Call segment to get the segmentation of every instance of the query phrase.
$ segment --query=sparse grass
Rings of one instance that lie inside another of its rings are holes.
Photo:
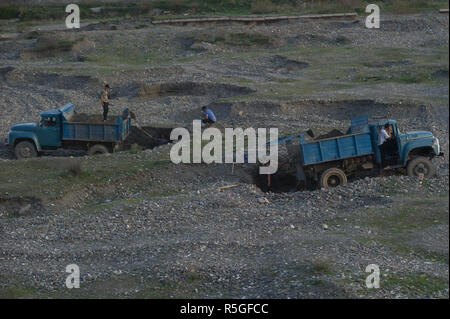
[[[313,268],[313,272],[316,274],[328,274],[332,273],[332,268],[333,270],[332,263],[330,260],[322,259],[315,259],[312,264]]]
[[[355,82],[366,83],[386,83],[391,82],[401,84],[428,83],[434,81],[432,74],[433,74],[434,70],[430,70],[426,71],[420,71],[416,73],[412,73],[404,72],[400,74],[396,74],[396,72],[389,72],[391,73],[386,72],[381,75],[367,75],[361,74],[355,77],[354,80]]]
[[[61,162],[62,176],[66,176],[68,174],[74,176],[79,176],[83,172],[82,165],[81,161],[78,159],[68,159],[65,161]]]
[[[31,38],[38,37],[37,43],[35,47],[29,50],[26,50],[21,53],[22,58],[33,58],[44,57],[46,58],[53,55],[58,54],[61,52],[69,52],[76,43],[83,40],[83,38],[73,39],[75,40],[64,39],[60,39],[48,36],[43,36],[39,37],[39,33],[32,32],[27,35],[27,38]]]
[[[391,12],[398,14],[409,14],[416,13],[422,11],[427,11],[432,9],[447,8],[449,4],[448,1],[436,0],[430,0],[426,1],[420,0],[387,0],[384,6],[385,9]]]
[[[287,269],[295,274],[293,275],[309,276],[316,275],[314,276],[320,275],[329,274],[333,273],[333,268],[332,264],[333,264],[331,260],[320,258],[312,260],[310,263],[296,263],[288,266]]]
[[[142,159],[130,158],[137,155],[127,155],[125,154],[106,156],[89,157],[85,159],[78,159],[83,167],[82,171],[76,174],[66,174],[62,175],[61,169],[55,169],[55,167],[61,167],[61,163],[68,159],[58,159],[52,158],[44,159],[22,160],[14,161],[0,164],[0,179],[5,182],[0,184],[0,193],[7,194],[12,197],[28,196],[43,199],[47,199],[56,198],[63,195],[66,191],[88,185],[99,185],[112,183],[116,180],[122,179],[134,174],[139,171],[143,172],[158,168],[169,164],[170,160],[159,160],[157,159],[150,161]]]
[[[437,224],[448,223],[448,214],[443,213],[443,208],[440,203],[433,200],[417,200],[401,205],[386,216],[385,211],[380,211],[376,208],[369,212],[366,218],[360,221],[361,225],[375,227],[391,234],[398,234],[407,231],[424,229]],[[423,213],[426,209],[426,214]]]
[[[347,217],[346,221],[342,218],[338,218],[329,224],[335,225],[337,224],[344,225],[348,224],[361,226],[372,231],[372,235],[358,235],[353,238],[364,245],[376,243],[386,247],[398,254],[408,256],[412,255],[424,260],[449,264],[449,253],[436,250],[427,249],[413,241],[416,235],[423,232],[432,232],[433,226],[444,225],[448,226],[449,221],[448,212],[448,194],[434,196],[430,198],[419,200],[413,196],[396,205],[396,207],[387,209],[374,207],[367,210],[363,216],[353,217]]]
[[[5,288],[0,288],[0,298],[3,299],[16,299],[27,298],[31,298],[36,297],[37,293],[36,289],[25,287],[18,287],[14,286],[10,286]]]
[[[142,147],[140,145],[136,144],[132,144],[129,151],[132,154],[137,154],[141,152],[142,152]]]
[[[400,274],[387,274],[387,276],[381,279],[380,285],[382,285],[384,289],[394,290],[399,291],[405,295],[412,296],[416,295],[423,296],[433,296],[441,292],[444,292],[446,288],[448,288],[449,283],[448,279],[437,277],[424,273],[412,273]]]
[[[12,299],[21,298],[73,298],[77,299],[82,298],[94,299],[103,298],[125,298],[153,299],[182,298],[199,298],[203,297],[207,294],[221,294],[218,287],[216,292],[205,289],[205,284],[211,286],[210,280],[202,278],[197,271],[192,270],[177,276],[177,278],[170,278],[163,280],[143,280],[135,276],[126,274],[112,274],[106,277],[87,282],[81,282],[79,289],[72,289],[62,288],[50,291],[45,289],[30,288],[22,285],[10,284],[4,288],[0,288],[0,298]]]

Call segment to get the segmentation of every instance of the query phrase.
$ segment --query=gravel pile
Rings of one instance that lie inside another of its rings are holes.
[[[220,177],[211,175],[225,169],[217,164],[206,167],[177,166],[142,175],[141,184],[133,188],[120,184],[116,185],[105,201],[106,207],[93,213],[80,209],[59,210],[58,205],[47,208],[53,212],[26,215],[2,221],[0,269],[3,276],[2,285],[12,284],[10,278],[25,278],[29,284],[52,291],[60,288],[64,281],[66,264],[77,263],[82,270],[82,285],[88,285],[95,280],[105,280],[115,274],[141,277],[143,284],[132,289],[143,289],[147,281],[176,280],[193,270],[211,290],[203,296],[219,298],[218,291],[233,291],[234,297],[332,297],[357,296],[357,289],[338,293],[339,289],[319,290],[307,286],[294,290],[286,290],[285,280],[293,281],[290,268],[298,263],[305,266],[323,259],[330,260],[341,269],[354,269],[353,276],[363,275],[365,262],[376,260],[386,269],[397,272],[404,270],[448,275],[448,265],[437,262],[429,263],[395,254],[383,245],[362,246],[352,238],[367,233],[367,229],[357,225],[350,229],[352,235],[338,236],[347,227],[332,222],[338,218],[351,218],[373,207],[393,207],[396,199],[403,194],[418,194],[425,198],[448,193],[448,176],[440,176],[426,182],[402,176],[395,176],[363,179],[335,189],[290,193],[264,193],[254,185],[242,183],[239,175],[224,174]],[[178,194],[145,198],[145,183],[162,183],[178,185]],[[168,151],[169,145],[158,149],[144,151],[140,156],[151,158]],[[120,198],[137,201],[132,208],[124,209]],[[405,297],[394,292],[379,291],[379,297]],[[334,274],[317,274],[322,280],[333,281]],[[237,183],[236,187],[220,191],[217,187]],[[95,190],[82,190],[87,201]],[[383,192],[394,188],[392,196]]]

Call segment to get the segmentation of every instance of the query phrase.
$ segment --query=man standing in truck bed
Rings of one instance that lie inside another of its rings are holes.
[[[105,83],[104,90],[101,95],[101,102],[103,109],[103,121],[106,121],[109,109],[109,85]]]

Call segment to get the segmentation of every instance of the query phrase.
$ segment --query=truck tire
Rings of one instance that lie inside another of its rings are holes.
[[[347,185],[347,177],[345,173],[345,172],[338,168],[331,168],[326,170],[321,174],[320,179],[320,187],[323,188],[331,188],[333,187]]]
[[[21,159],[37,157],[38,154],[35,146],[32,142],[28,141],[22,141],[15,145],[14,152],[17,159]]]
[[[88,155],[97,155],[109,153],[109,151],[107,147],[101,144],[96,144],[89,148],[88,153]]]
[[[423,173],[423,177],[428,178],[432,177],[434,173],[432,164],[430,160],[428,158],[424,157],[417,157],[410,161],[407,165],[407,169],[406,169],[408,177],[409,176],[418,176]]]

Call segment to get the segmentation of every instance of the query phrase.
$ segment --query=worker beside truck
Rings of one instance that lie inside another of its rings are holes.
[[[217,120],[212,110],[206,107],[208,106],[203,106],[201,110],[202,110],[202,123],[209,127],[214,124],[215,124]]]

